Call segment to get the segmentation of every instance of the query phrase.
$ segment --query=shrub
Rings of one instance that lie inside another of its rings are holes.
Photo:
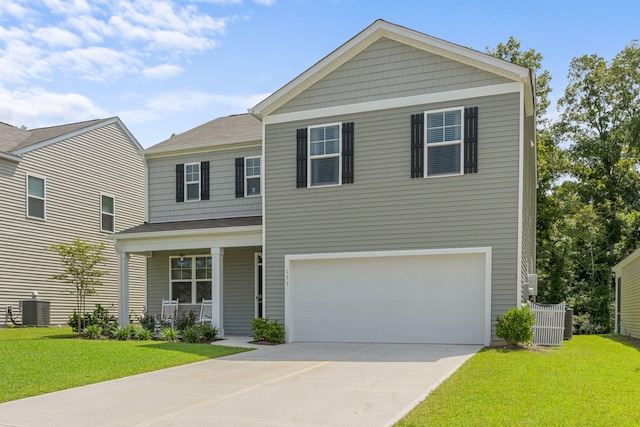
[[[284,342],[285,333],[283,325],[276,321],[270,321],[268,317],[266,318],[254,318],[252,325],[252,329],[255,341],[266,341],[272,343],[280,343]]]
[[[204,340],[209,341],[214,341],[217,339],[218,335],[218,331],[216,327],[205,324],[204,324],[200,326],[201,332],[201,334]]]
[[[268,323],[269,319],[268,317],[264,318],[254,318],[251,328],[254,336],[253,337],[255,341],[261,341],[265,340],[265,335],[264,333]]]
[[[267,342],[272,343],[280,343],[284,342],[285,333],[284,326],[277,321],[270,321],[264,331],[264,338]]]
[[[68,324],[74,332],[83,332],[78,329],[79,320],[81,320],[85,328],[92,325],[97,325],[101,327],[104,333],[107,333],[112,330],[118,325],[116,317],[109,314],[108,310],[97,303],[93,312],[94,313],[85,313],[81,319],[79,319],[78,313],[74,310],[73,314],[69,317]]]
[[[103,331],[101,327],[98,325],[89,325],[84,329],[83,333],[82,333],[84,337],[91,339],[100,339]]]
[[[150,340],[152,337],[152,331],[149,330],[141,327],[141,328],[137,330],[136,339],[143,341]]]
[[[198,341],[200,337],[200,328],[197,326],[188,326],[182,331],[182,335],[183,341],[187,342],[188,343],[194,343]]]
[[[143,311],[143,315],[138,317],[138,322],[140,323],[141,327],[148,331],[153,332],[155,329],[156,320],[155,317],[151,316],[146,309]]]
[[[196,316],[193,311],[194,310],[189,310],[188,314],[186,315],[180,315],[177,320],[176,329],[179,331],[183,331],[187,328],[195,326],[196,322]]]
[[[117,328],[113,330],[112,337],[117,340],[126,340],[130,339],[131,335],[130,328],[128,327],[117,327]]]
[[[516,345],[522,343],[527,345],[531,345],[533,341],[533,326],[535,323],[535,314],[529,310],[528,305],[523,304],[521,308],[512,307],[502,316],[497,316],[496,333],[499,338],[506,340],[509,345]]]
[[[177,341],[178,336],[177,335],[177,330],[174,329],[170,327],[163,327],[160,332],[160,337],[162,340],[169,341]]]

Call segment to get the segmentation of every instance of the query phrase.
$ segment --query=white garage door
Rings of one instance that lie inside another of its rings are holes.
[[[286,290],[286,325],[288,341],[343,342],[489,344],[490,265],[491,250],[486,247],[479,250],[446,251],[411,251],[357,254],[331,254],[287,257],[288,279]]]

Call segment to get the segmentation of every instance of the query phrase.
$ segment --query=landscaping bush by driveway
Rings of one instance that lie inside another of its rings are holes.
[[[402,426],[640,426],[640,349],[637,344],[623,337],[580,335],[566,342],[560,347],[527,349],[488,348],[483,350],[466,362],[463,366],[396,425]]]
[[[193,344],[157,341],[123,341],[82,339],[72,332],[71,328],[16,328],[0,330],[0,377],[3,381],[3,387],[0,387],[0,403],[55,391],[99,382],[233,354],[249,350],[245,348],[226,347],[207,344]]]

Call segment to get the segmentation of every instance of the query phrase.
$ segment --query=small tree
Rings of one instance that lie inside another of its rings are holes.
[[[101,277],[109,272],[96,268],[100,265],[105,265],[107,258],[102,254],[105,247],[103,243],[98,245],[89,243],[80,239],[76,239],[70,244],[58,244],[50,246],[48,249],[58,253],[60,255],[62,264],[64,269],[62,273],[50,277],[50,280],[56,280],[64,282],[69,285],[67,291],[76,296],[76,306],[78,317],[78,332],[82,333],[84,326],[84,315],[86,308],[86,297],[97,293],[96,286],[102,285]]]
[[[506,340],[508,344],[516,346],[521,343],[528,345],[533,344],[533,327],[535,323],[535,314],[531,312],[527,304],[523,304],[521,308],[513,307],[508,310],[503,316],[498,316],[496,324],[496,335],[500,338]]]

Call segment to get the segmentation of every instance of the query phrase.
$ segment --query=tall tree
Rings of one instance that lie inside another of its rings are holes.
[[[600,56],[594,54],[574,58],[570,65],[568,77],[569,82],[564,95],[558,103],[563,110],[557,128],[564,144],[568,145],[567,153],[570,163],[569,172],[584,211],[591,214],[575,224],[581,232],[579,237],[582,241],[582,255],[577,257],[576,283],[582,283],[585,293],[585,309],[598,324],[603,332],[607,331],[612,323],[612,290],[611,269],[638,241],[637,229],[638,221],[637,211],[640,207],[640,49],[635,41],[626,47],[608,63]],[[593,227],[599,228],[597,233],[592,233]]]

